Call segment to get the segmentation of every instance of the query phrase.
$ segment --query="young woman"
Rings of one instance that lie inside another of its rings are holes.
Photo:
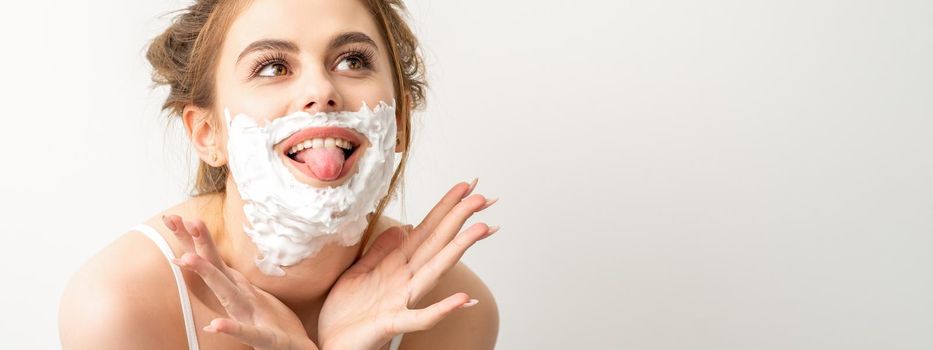
[[[154,68],[154,80],[171,88],[164,108],[182,120],[200,162],[194,197],[156,215],[117,239],[81,268],[69,284],[61,303],[60,326],[63,349],[444,349],[493,349],[498,331],[497,306],[486,285],[458,260],[471,245],[499,229],[480,222],[462,230],[465,220],[496,202],[473,192],[476,182],[455,184],[417,226],[403,225],[381,215],[403,173],[411,136],[409,114],[423,103],[423,70],[415,39],[400,14],[404,9],[399,0],[279,0],[227,1],[200,0],[178,15],[170,28],[152,42],[147,56]]]

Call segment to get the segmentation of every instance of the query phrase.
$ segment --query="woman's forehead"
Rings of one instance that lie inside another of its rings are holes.
[[[351,32],[358,32],[366,35],[376,42],[379,48],[383,47],[374,22],[367,8],[358,0],[254,0],[237,15],[230,27],[225,40],[226,46],[236,55],[254,42],[262,40],[279,40],[294,42],[300,50],[326,50],[335,37]]]

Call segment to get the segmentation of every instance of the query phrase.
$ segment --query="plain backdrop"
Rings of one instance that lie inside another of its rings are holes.
[[[428,108],[416,116],[414,142],[404,205],[394,205],[387,214],[416,223],[451,184],[480,177],[478,192],[502,198],[498,205],[474,219],[501,225],[501,232],[471,248],[463,259],[493,290],[501,312],[500,349],[933,349],[933,5],[930,1],[728,0],[593,1],[434,1],[409,1],[412,24],[423,42],[431,86]],[[0,275],[0,329],[4,349],[58,349],[57,306],[66,281],[86,259],[138,222],[186,198],[190,156],[181,128],[158,113],[167,91],[150,89],[150,69],[143,56],[147,41],[166,27],[169,18],[159,16],[188,2],[100,0],[10,3],[0,10],[2,126],[0,130]]]

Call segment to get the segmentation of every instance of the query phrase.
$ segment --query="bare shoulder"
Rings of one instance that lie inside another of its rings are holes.
[[[483,281],[470,269],[463,262],[459,262],[441,278],[437,285],[419,304],[417,308],[424,308],[458,292],[465,292],[473,299],[477,299],[479,303],[469,308],[456,310],[429,330],[404,335],[401,348],[406,350],[415,349],[438,349],[437,344],[444,344],[443,349],[494,349],[498,335],[499,323],[498,306],[492,293]]]
[[[184,347],[187,343],[177,343],[179,337],[166,337],[165,334],[184,334],[177,292],[174,288],[173,277],[168,261],[151,239],[138,232],[127,232],[103,249],[82,266],[69,282],[61,299],[59,309],[59,329],[63,349],[159,349]]]

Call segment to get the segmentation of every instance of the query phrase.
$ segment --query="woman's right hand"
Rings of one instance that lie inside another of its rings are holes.
[[[475,186],[475,181],[471,184],[458,184],[448,192],[417,227],[410,231],[397,227],[391,228],[377,237],[368,251],[338,278],[328,295],[320,313],[318,325],[319,344],[326,349],[379,349],[398,334],[426,330],[431,328],[458,308],[473,306],[477,301],[461,291],[422,309],[414,308],[424,296],[434,288],[442,276],[457,263],[470,246],[496,232],[499,228],[477,223],[460,232],[466,220],[474,214],[491,206],[497,200],[478,195],[469,196]]]
[[[164,223],[182,243],[184,253],[181,258],[174,259],[173,263],[198,274],[216,295],[228,314],[230,318],[215,318],[204,330],[209,332],[225,334],[259,350],[318,349],[308,336],[299,318],[286,305],[270,294],[254,286],[238,271],[227,266],[220,256],[204,223],[199,220],[185,221],[176,215],[163,216]]]

